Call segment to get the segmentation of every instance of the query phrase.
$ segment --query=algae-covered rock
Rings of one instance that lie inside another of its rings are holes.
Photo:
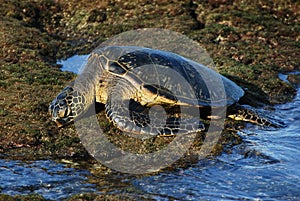
[[[1,48],[0,59],[1,72],[0,77],[0,88],[1,92],[0,105],[0,156],[21,159],[31,158],[70,158],[84,160],[92,159],[81,144],[73,125],[59,130],[49,119],[48,105],[55,96],[64,86],[75,78],[74,74],[61,71],[55,63],[57,59],[66,58],[74,54],[87,53],[94,49],[99,43],[115,35],[125,31],[141,28],[164,28],[182,33],[201,44],[206,49],[213,59],[220,73],[228,77],[246,90],[245,102],[250,105],[259,106],[285,102],[291,100],[296,92],[294,88],[299,82],[299,76],[290,74],[288,79],[292,84],[286,83],[278,78],[278,72],[284,72],[299,71],[300,61],[300,3],[296,0],[232,0],[228,1],[220,0],[195,1],[179,0],[172,1],[160,0],[151,1],[141,0],[126,1],[112,0],[91,1],[87,0],[65,0],[61,1],[53,0],[0,0],[0,44]],[[143,142],[133,139],[125,138],[112,125],[105,121],[104,113],[99,112],[98,117],[108,138],[115,141],[122,149],[137,153],[153,151],[165,146],[173,138],[160,138]],[[224,145],[233,145],[241,143],[240,139],[231,128],[241,126],[228,121],[218,144],[213,150],[214,154],[222,153]],[[195,155],[201,146],[204,136],[199,133],[193,145],[183,158],[173,166],[184,166],[198,159]],[[123,199],[127,200],[144,199],[125,195],[102,195],[89,194],[74,196],[68,200],[110,200]],[[39,196],[16,196],[0,195],[0,200],[45,200]],[[108,170],[103,167],[96,175],[104,175]]]
[[[94,1],[84,0],[78,1],[32,0],[16,1],[1,1],[0,43],[2,48],[0,56],[1,71],[0,78],[1,93],[0,106],[0,113],[2,120],[0,124],[0,151],[5,154],[18,156],[55,157],[74,157],[85,158],[89,156],[82,146],[72,125],[62,129],[57,129],[49,119],[48,112],[48,105],[56,94],[68,83],[75,78],[74,74],[60,71],[59,67],[54,63],[58,59],[67,57],[77,53],[88,53],[101,42],[112,36],[128,30],[147,27],[154,28],[164,28],[180,32],[199,42],[208,52],[214,60],[218,69],[223,75],[227,76],[246,90],[248,104],[259,105],[283,102],[291,99],[294,94],[293,86],[278,79],[278,72],[299,70],[299,2],[291,0],[261,1],[240,0],[224,1],[215,0],[203,1],[147,1],[143,0],[133,1]],[[107,124],[107,128],[111,130],[111,125]],[[233,140],[226,135],[225,139]]]

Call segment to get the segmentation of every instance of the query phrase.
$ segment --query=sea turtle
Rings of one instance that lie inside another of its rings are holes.
[[[197,132],[205,129],[202,119],[210,116],[212,108],[231,107],[227,112],[228,116],[234,119],[246,121],[261,125],[272,126],[277,126],[273,122],[265,118],[258,116],[256,112],[237,103],[244,94],[244,90],[232,81],[209,68],[179,55],[169,52],[147,48],[134,46],[109,46],[95,49],[91,54],[87,64],[76,82],[71,84],[62,90],[49,106],[49,110],[52,116],[52,120],[56,122],[59,127],[67,124],[82,114],[96,101],[105,104],[105,109],[108,119],[112,121],[116,127],[124,131],[138,134],[147,133],[154,135],[159,134],[175,134]],[[169,70],[174,76],[176,73],[186,81],[194,93],[194,96],[189,96],[190,92],[186,92],[182,85],[170,82],[173,77],[163,74]],[[187,117],[181,114],[182,108],[194,108],[188,111],[200,111],[201,117],[191,115]],[[217,85],[211,87],[207,86],[216,82],[222,83],[221,88]],[[160,122],[159,115],[165,115],[165,121]],[[153,83],[148,80],[155,80],[156,76],[159,83]],[[165,113],[162,112],[161,107],[165,109]],[[150,109],[159,106],[153,111]]]

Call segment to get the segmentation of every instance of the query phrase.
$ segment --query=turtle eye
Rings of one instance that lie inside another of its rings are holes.
[[[66,100],[63,100],[59,102],[59,106],[66,106],[67,104]]]

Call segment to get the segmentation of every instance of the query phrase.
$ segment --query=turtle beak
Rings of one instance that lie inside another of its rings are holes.
[[[55,107],[53,103],[49,106],[49,113],[52,117],[51,120],[55,122],[58,128],[62,127],[63,126],[63,122],[62,124],[58,119],[59,119],[57,114],[59,109],[58,107]]]
[[[59,129],[60,128],[64,125],[57,120],[54,120],[54,121]]]

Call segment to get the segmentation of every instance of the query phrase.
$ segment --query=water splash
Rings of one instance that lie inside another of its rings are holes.
[[[57,64],[62,65],[61,71],[67,71],[72,72],[76,74],[80,74],[81,71],[87,62],[89,55],[75,55],[65,60],[61,60],[57,61]]]

